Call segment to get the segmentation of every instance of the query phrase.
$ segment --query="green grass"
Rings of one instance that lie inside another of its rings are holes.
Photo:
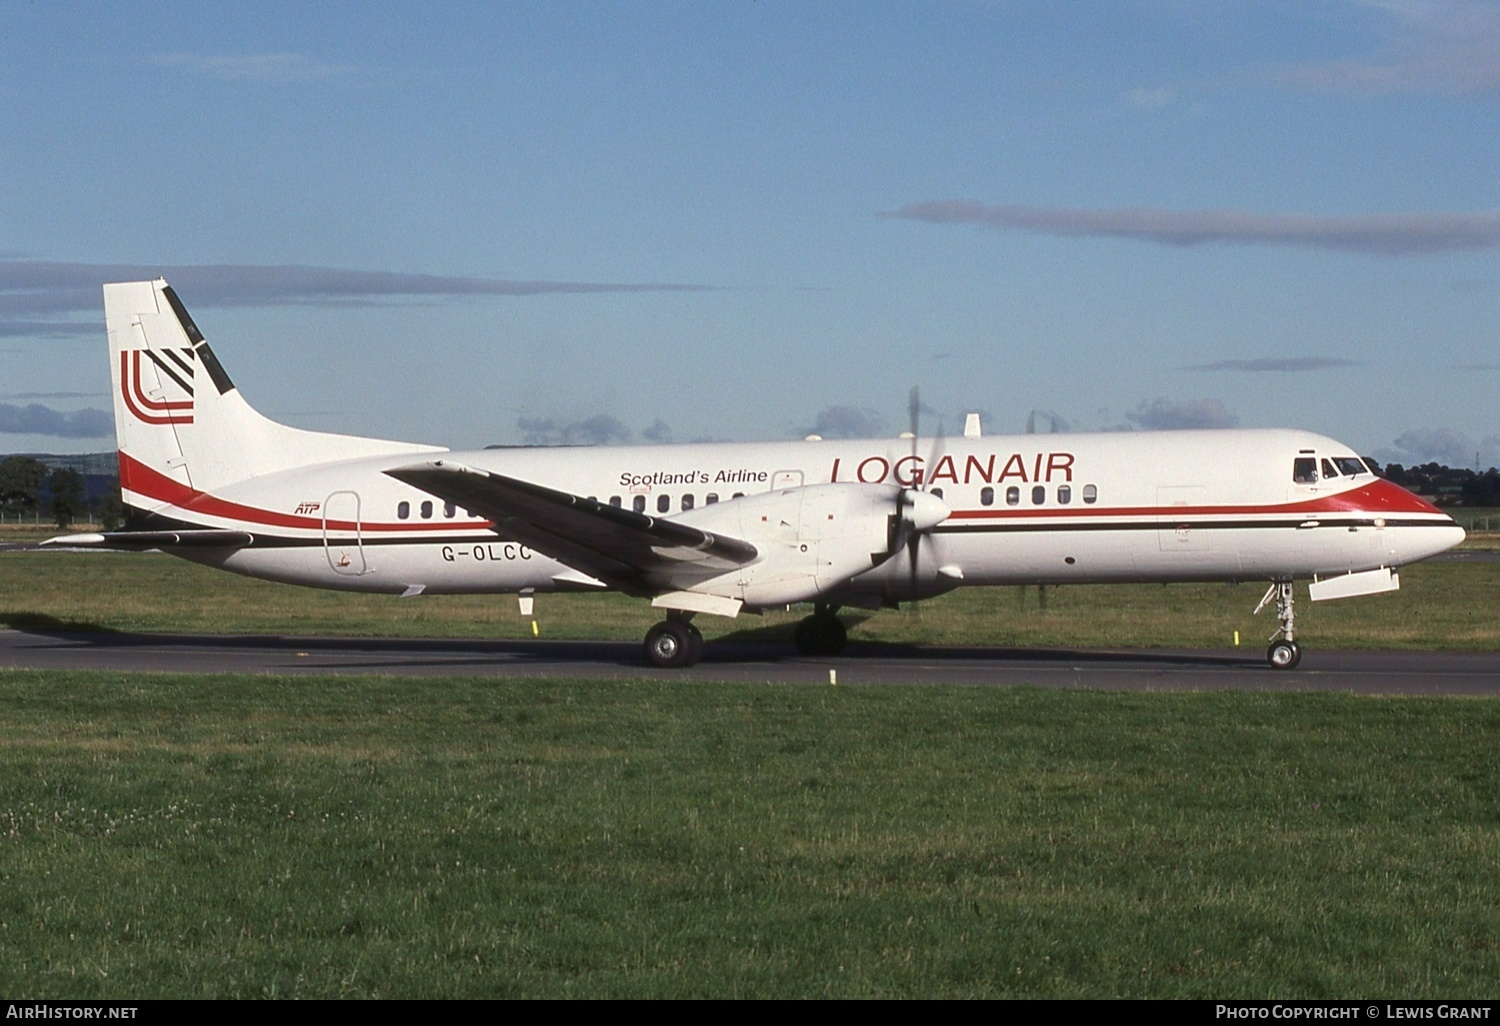
[[[0,682],[0,991],[32,997],[367,996],[424,997],[584,996],[1491,997],[1500,983],[1500,699],[1378,699],[1322,694],[1114,694],[922,687],[865,689],[638,682],[191,677],[4,672]],[[159,555],[0,553],[0,624],[49,628],[530,637],[511,597],[370,598],[249,581]],[[1237,629],[1258,649],[1274,621],[1249,616],[1262,588],[1246,584],[1056,588],[972,589],[861,623],[853,638],[947,644],[1223,647]],[[1298,607],[1303,638],[1319,646],[1500,648],[1500,565],[1428,562],[1403,569],[1400,593]],[[657,613],[621,596],[540,596],[542,635],[637,639]],[[702,621],[710,636],[785,636],[798,614]]]
[[[521,618],[514,596],[425,596],[408,600],[306,589],[247,579],[156,554],[0,552],[0,624],[30,628],[89,627],[113,630],[518,638],[531,637],[531,621]],[[852,640],[954,645],[1220,648],[1230,646],[1237,630],[1244,645],[1259,649],[1275,628],[1274,608],[1251,615],[1265,588],[1260,582],[1241,585],[1127,585],[1026,588],[965,589],[907,609],[870,614],[846,611],[851,620],[866,616],[851,633]],[[1298,629],[1316,647],[1498,649],[1500,641],[1500,563],[1429,562],[1402,568],[1400,592],[1332,602],[1298,604]],[[535,604],[542,637],[638,640],[661,614],[644,602],[616,595],[539,595]],[[806,610],[785,614],[699,619],[706,636],[789,639],[792,625]]]
[[[1500,705],[1495,700],[1363,698],[1322,694],[1119,694],[921,687],[864,689],[637,682],[255,678],[5,672],[0,689],[0,992],[29,997],[667,997],[908,996],[1149,997],[1492,997],[1500,985]]]

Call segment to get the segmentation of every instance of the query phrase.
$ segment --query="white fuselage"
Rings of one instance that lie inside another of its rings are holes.
[[[914,485],[940,494],[952,515],[917,542],[915,555],[890,558],[828,592],[830,601],[863,602],[920,598],[962,585],[1309,578],[1398,566],[1450,548],[1464,536],[1451,519],[1418,498],[1366,472],[1349,447],[1325,437],[1291,430],[998,436],[919,440],[908,439],[588,448],[518,448],[442,453],[442,459],[689,523],[712,504],[810,485],[848,483]],[[321,463],[253,477],[204,492],[143,470],[125,474],[127,503],[197,527],[247,530],[256,540],[242,548],[185,550],[180,555],[249,575],[311,586],[373,592],[483,593],[589,587],[588,576],[506,537],[483,520],[383,473],[413,461],[411,453]]]

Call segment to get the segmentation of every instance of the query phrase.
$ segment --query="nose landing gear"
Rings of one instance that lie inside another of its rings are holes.
[[[1292,580],[1274,581],[1254,611],[1256,615],[1274,598],[1276,602],[1279,625],[1277,633],[1273,634],[1267,652],[1267,662],[1274,670],[1293,670],[1300,662],[1302,651],[1294,639],[1294,597]]]

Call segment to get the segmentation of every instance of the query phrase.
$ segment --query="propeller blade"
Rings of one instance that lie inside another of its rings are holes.
[[[919,552],[922,535],[946,520],[951,514],[951,510],[941,498],[915,487],[903,488],[898,494],[888,533],[888,552],[893,555],[904,547],[907,553],[907,595],[913,600],[917,594]]]

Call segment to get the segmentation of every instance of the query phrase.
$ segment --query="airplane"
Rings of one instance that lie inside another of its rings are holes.
[[[1347,445],[1310,432],[1274,429],[986,436],[972,414],[962,436],[919,441],[914,430],[901,438],[605,447],[512,447],[473,451],[304,430],[272,421],[250,407],[170,285],[159,279],[103,285],[122,496],[130,515],[124,530],[56,537],[46,544],[163,552],[247,576],[315,587],[406,596],[469,593],[515,593],[526,617],[538,592],[615,590],[647,600],[665,613],[644,638],[644,658],[657,668],[689,667],[704,653],[697,614],[730,617],[811,602],[814,610],[795,629],[795,645],[804,654],[837,655],[848,637],[839,610],[893,607],[968,586],[1267,580],[1259,610],[1275,602],[1278,624],[1265,656],[1275,670],[1298,666],[1293,583],[1303,579],[1314,602],[1399,589],[1398,567],[1457,546],[1465,531],[1433,505],[1380,477]]]

